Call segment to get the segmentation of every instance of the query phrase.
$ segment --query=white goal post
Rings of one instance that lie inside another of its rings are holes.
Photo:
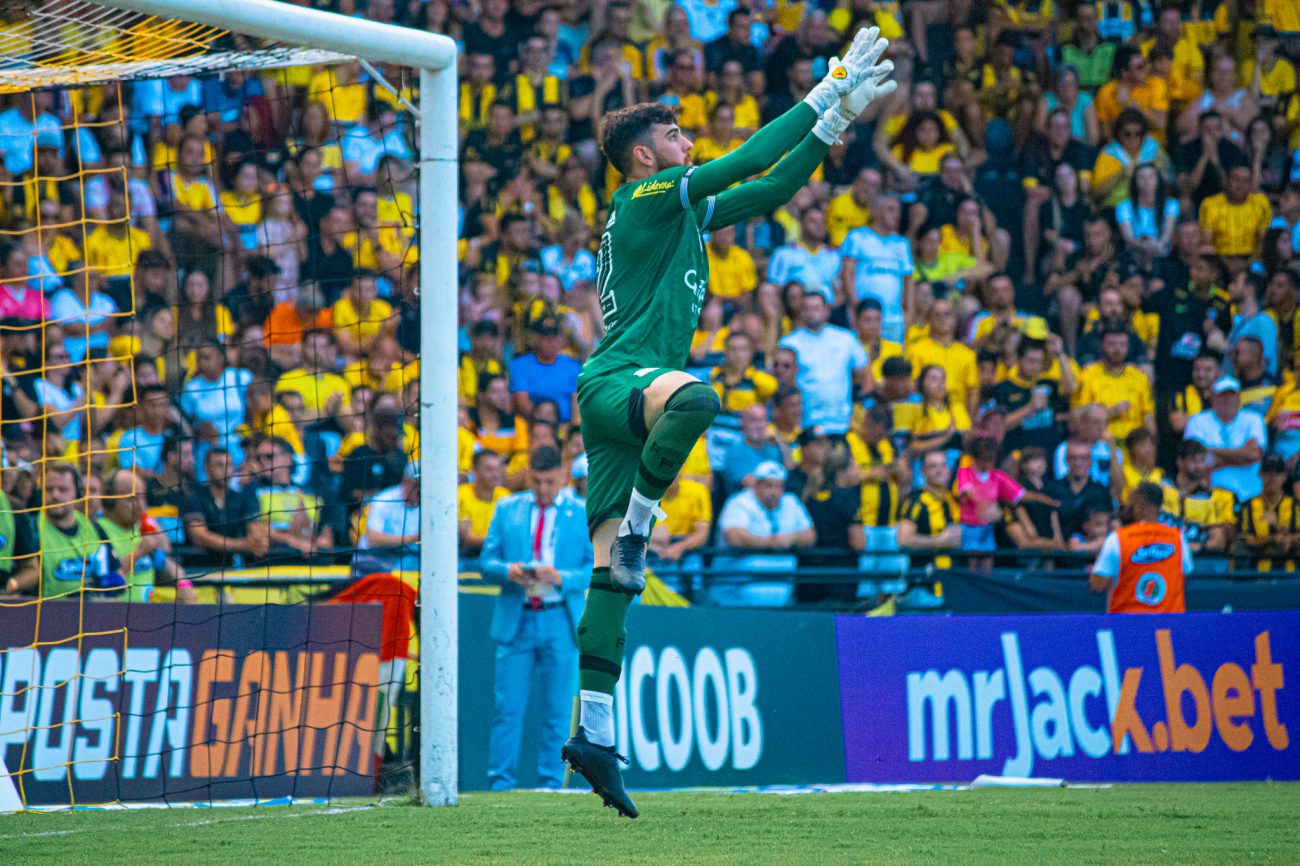
[[[420,751],[419,784],[423,802],[429,805],[455,805],[458,795],[458,664],[456,468],[457,418],[457,268],[456,248],[458,160],[456,45],[446,36],[265,0],[94,0],[100,6],[194,22],[291,45],[301,45],[419,70],[420,422],[421,525],[420,530]]]

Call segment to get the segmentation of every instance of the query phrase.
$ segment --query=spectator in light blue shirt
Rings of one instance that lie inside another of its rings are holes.
[[[883,319],[882,333],[885,339],[902,344],[905,333],[904,309],[914,267],[910,241],[898,232],[901,220],[901,205],[897,197],[882,194],[871,205],[872,225],[851,230],[840,247],[842,259],[841,278],[846,289],[855,303],[867,297],[875,297],[881,303]]]
[[[752,475],[757,466],[765,462],[785,463],[785,455],[776,436],[769,429],[767,409],[759,403],[750,406],[741,413],[740,424],[741,437],[728,442],[724,452],[720,474],[725,495],[729,496],[742,490],[753,481]]]
[[[596,276],[596,263],[594,255],[586,247],[591,232],[589,224],[579,217],[572,215],[565,218],[559,229],[559,243],[540,250],[540,259],[544,270],[558,278],[565,292],[594,284]]]
[[[832,285],[841,268],[841,256],[835,248],[826,244],[826,221],[824,211],[816,207],[810,207],[803,212],[800,218],[800,239],[798,243],[784,245],[777,248],[770,259],[767,274],[768,281],[782,286],[794,281],[808,287],[827,287]]]
[[[169,402],[167,388],[162,385],[151,385],[140,388],[138,402],[135,408],[137,425],[123,432],[118,444],[116,454],[120,468],[134,469],[148,476],[158,475],[164,470],[163,447],[168,425]]]
[[[38,131],[50,133],[56,140],[61,153],[63,147],[60,121],[50,113],[42,111],[32,118],[33,99],[18,99],[12,107],[0,114],[0,156],[7,171],[15,177],[30,171],[35,163],[36,136]]]
[[[848,431],[852,413],[855,386],[860,385],[863,372],[869,365],[870,359],[855,334],[846,329],[828,324],[830,312],[829,291],[810,291],[805,293],[803,301],[804,325],[781,340],[781,345],[794,350],[798,357],[797,383],[804,396],[803,428],[822,426],[830,434],[842,434]]]
[[[349,173],[350,180],[373,181],[381,159],[388,154],[405,160],[411,158],[411,153],[398,124],[396,113],[388,106],[377,100],[371,100],[366,126],[354,126],[343,135],[340,145],[341,152]]]

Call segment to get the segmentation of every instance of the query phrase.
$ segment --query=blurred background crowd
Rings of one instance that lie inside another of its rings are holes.
[[[460,43],[460,553],[479,556],[497,500],[559,466],[576,497],[587,474],[575,396],[577,370],[602,336],[595,258],[608,196],[621,181],[594,141],[602,113],[646,99],[674,106],[698,164],[736,149],[756,128],[798,102],[861,25],[881,28],[900,88],[861,117],[787,207],[705,237],[711,274],[688,368],[717,389],[725,410],[670,490],[650,548],[672,588],[725,604],[874,603],[872,582],[701,584],[710,567],[746,574],[841,566],[872,571],[987,567],[1002,555],[1045,568],[1072,552],[1095,554],[1137,483],[1162,483],[1167,513],[1211,569],[1237,561],[1291,570],[1300,540],[1293,490],[1300,439],[1297,332],[1300,230],[1300,6],[1291,0],[822,0],[429,0],[340,0],[310,5],[447,34]],[[116,548],[134,571],[369,559],[409,567],[417,538],[418,262],[410,74],[346,64],[10,95],[0,118],[4,231],[0,244],[5,509],[0,524],[14,592],[54,585],[20,558],[84,518],[137,534]]]

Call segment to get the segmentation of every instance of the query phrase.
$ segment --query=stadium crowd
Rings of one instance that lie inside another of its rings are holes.
[[[1095,554],[1139,482],[1163,484],[1166,519],[1183,528],[1194,551],[1289,570],[1298,551],[1300,216],[1300,7],[1291,0],[1079,0],[768,0],[429,0],[340,0],[313,5],[448,34],[460,43],[460,543],[464,558],[478,557],[499,499],[530,484],[530,460],[550,470],[557,452],[577,497],[587,472],[574,390],[581,363],[602,336],[599,247],[604,202],[620,181],[596,144],[601,114],[646,99],[673,106],[699,163],[726,153],[805,94],[858,26],[876,25],[889,40],[900,89],[853,125],[808,185],[778,212],[707,235],[709,286],[688,366],[717,389],[725,410],[667,494],[650,549],[673,587],[725,604],[855,603],[855,583],[699,585],[689,573],[705,561],[744,574],[812,566],[986,567],[999,550]],[[0,118],[5,233],[0,243],[5,468],[0,557],[12,559],[10,591],[58,590],[58,578],[21,565],[32,551],[101,527],[132,571],[339,560],[356,557],[409,567],[417,537],[418,272],[410,75],[347,64],[11,95]],[[1227,567],[1210,555],[1197,568]]]

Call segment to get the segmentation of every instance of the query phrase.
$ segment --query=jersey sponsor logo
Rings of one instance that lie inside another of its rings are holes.
[[[84,575],[92,569],[91,562],[87,559],[77,557],[61,560],[53,570],[52,577],[57,580],[64,581],[81,581]]]
[[[645,181],[636,187],[631,194],[632,199],[648,196],[663,194],[667,192],[673,188],[675,184],[669,181]]]
[[[1157,573],[1147,573],[1139,577],[1135,589],[1135,599],[1140,603],[1151,606],[1159,605],[1165,598],[1168,590],[1165,579]]]
[[[1158,563],[1169,559],[1175,552],[1174,545],[1161,542],[1145,545],[1137,549],[1131,556],[1131,561],[1138,565]]]

